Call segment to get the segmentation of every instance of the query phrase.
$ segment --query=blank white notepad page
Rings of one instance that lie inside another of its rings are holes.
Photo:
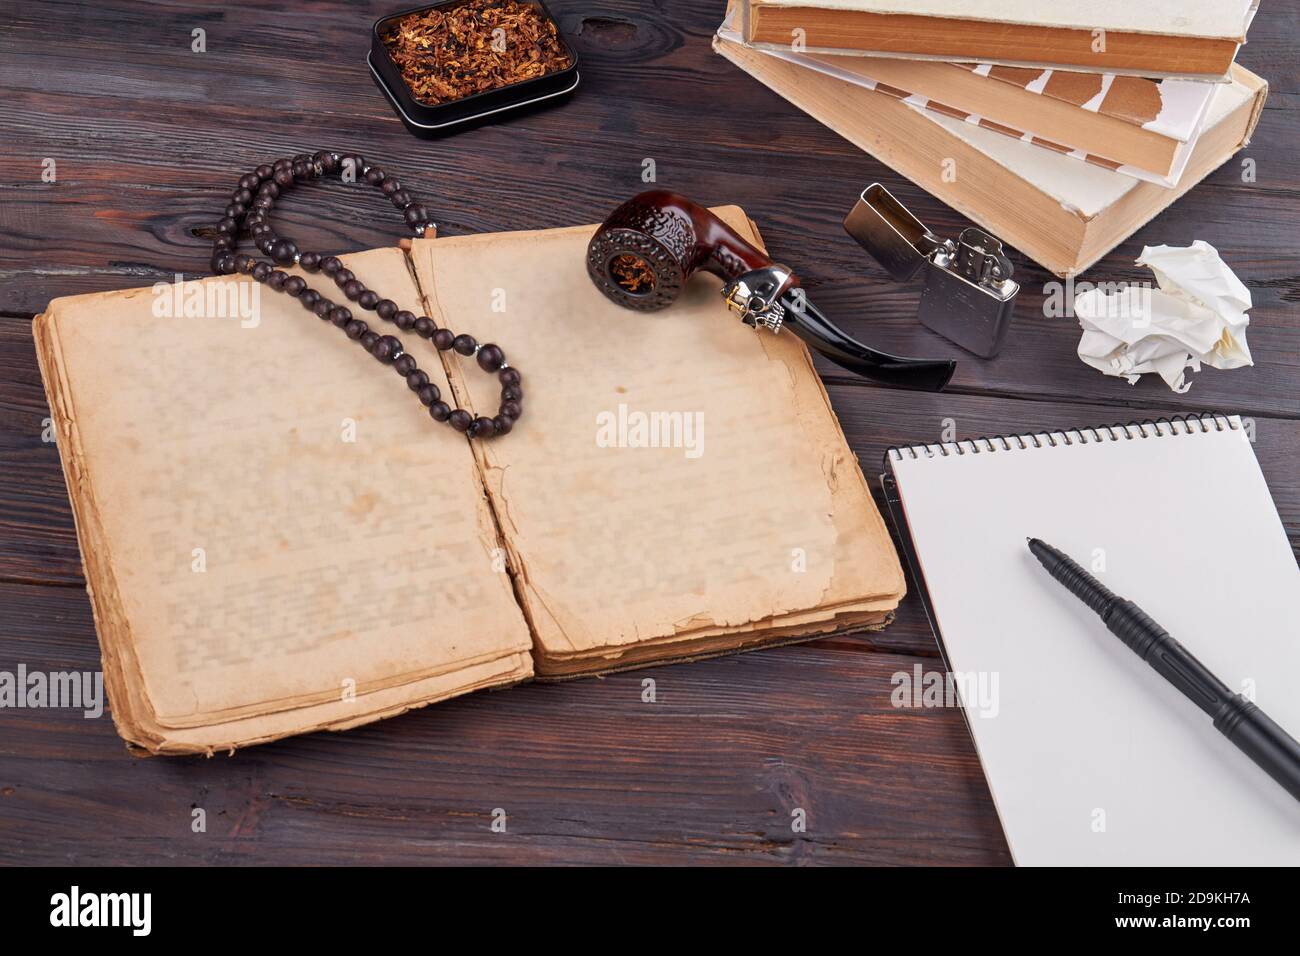
[[[996,709],[966,701],[967,717],[1013,856],[1022,865],[1099,864],[1300,864],[1300,805],[1213,727],[1209,718],[1109,632],[1099,618],[1048,575],[1026,548],[1026,537],[1037,537],[1069,554],[1119,596],[1134,600],[1235,692],[1253,687],[1254,701],[1293,736],[1300,737],[1300,572],[1246,432],[1238,418],[1206,419],[1062,433],[1004,439],[953,443],[890,451],[891,466],[950,668],[958,674],[997,674]]]

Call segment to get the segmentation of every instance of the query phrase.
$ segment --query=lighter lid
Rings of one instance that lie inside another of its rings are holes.
[[[945,246],[944,242],[934,235],[881,184],[873,183],[864,190],[843,223],[845,229],[896,281],[912,278],[935,250]]]

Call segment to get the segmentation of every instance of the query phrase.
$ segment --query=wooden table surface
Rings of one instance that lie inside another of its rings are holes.
[[[950,390],[937,396],[879,388],[822,365],[834,406],[868,477],[891,444],[936,440],[947,418],[962,437],[1219,410],[1255,419],[1256,451],[1293,545],[1300,537],[1300,322],[1298,110],[1297,0],[1266,0],[1239,59],[1272,85],[1253,144],[1098,264],[1086,278],[1118,280],[1143,274],[1133,263],[1143,245],[1209,240],[1252,290],[1251,369],[1202,372],[1183,396],[1150,379],[1130,387],[1079,362],[1075,321],[1042,315],[1045,271],[1013,253],[1024,291],[1005,351],[994,361],[972,359],[919,327],[916,286],[890,282],[841,230],[840,219],[865,183],[883,180],[939,234],[954,235],[966,221],[711,53],[708,41],[723,12],[720,0],[549,0],[583,62],[580,94],[564,107],[431,143],[410,137],[371,82],[364,63],[371,21],[402,4],[323,2],[304,4],[28,0],[0,17],[0,477],[0,670],[97,670],[100,661],[57,449],[41,437],[49,414],[34,355],[29,319],[54,297],[206,274],[209,231],[237,175],[268,158],[321,148],[353,148],[381,161],[426,198],[444,235],[593,223],[642,186],[643,160],[654,159],[658,184],[708,203],[740,203],[758,223],[773,254],[798,268],[819,307],[881,349],[962,359]],[[655,670],[659,703],[641,703],[642,672],[474,695],[342,734],[321,733],[216,758],[132,759],[107,719],[88,720],[71,710],[0,710],[0,863],[377,863],[381,862],[1009,864],[1010,856],[961,715],[956,709],[895,710],[888,701],[893,673],[943,666],[916,596],[910,593],[888,630]],[[345,252],[393,242],[403,231],[373,194],[329,187],[285,204],[286,231],[313,247]],[[192,809],[206,810],[207,832],[191,832]],[[506,833],[490,829],[493,809],[507,811]],[[1256,181],[1243,182],[1241,157],[1255,160]],[[790,826],[796,808],[806,811],[806,833]],[[194,30],[204,30],[205,52],[192,51]],[[55,161],[56,182],[42,181],[47,159]]]

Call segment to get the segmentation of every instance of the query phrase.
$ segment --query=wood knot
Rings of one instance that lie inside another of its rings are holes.
[[[592,16],[583,18],[575,32],[579,36],[603,46],[614,47],[627,45],[635,41],[638,30],[637,25],[629,20],[611,17]]]

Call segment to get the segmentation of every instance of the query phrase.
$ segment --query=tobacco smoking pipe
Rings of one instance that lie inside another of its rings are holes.
[[[955,368],[955,362],[898,357],[867,347],[836,326],[809,302],[796,275],[745,240],[709,210],[673,192],[653,190],[639,194],[616,208],[597,231],[588,245],[587,264],[591,279],[604,294],[619,305],[639,311],[656,311],[674,302],[693,273],[703,270],[724,279],[722,293],[729,307],[753,328],[777,332],[786,328],[839,366],[873,380],[909,388],[939,391],[949,382]]]

